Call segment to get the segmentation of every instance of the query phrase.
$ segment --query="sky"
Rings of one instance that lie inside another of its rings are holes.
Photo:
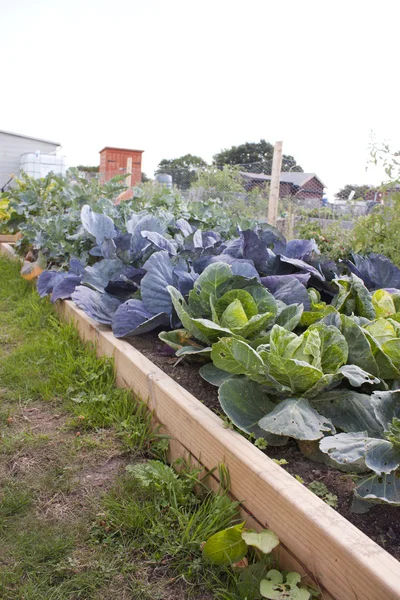
[[[400,149],[398,49],[399,0],[246,0],[112,0],[0,0],[0,76],[0,129],[61,142],[69,166],[99,164],[99,151],[106,145],[144,150],[143,169],[151,177],[160,160],[193,153],[208,161],[222,149],[263,138],[272,143],[283,140],[283,153],[293,155],[306,172],[315,172],[328,187],[328,196],[346,184],[379,184],[383,177],[381,170],[367,166],[372,131],[377,141],[389,141],[393,149]]]

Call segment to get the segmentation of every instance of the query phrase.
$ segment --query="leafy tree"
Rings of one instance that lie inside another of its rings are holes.
[[[181,189],[186,189],[190,187],[191,183],[195,181],[197,177],[197,170],[207,167],[207,163],[200,157],[189,154],[185,155],[175,159],[165,159],[161,160],[155,172],[155,175],[162,173],[170,174],[173,179],[173,183]]]
[[[243,178],[239,173],[239,167],[231,167],[226,165],[221,169],[212,166],[202,170],[191,187],[194,188],[202,188],[209,191],[214,198],[219,197],[223,194],[241,193],[245,193],[246,191],[243,184]]]
[[[389,201],[383,205],[377,205],[368,215],[358,218],[355,222],[354,227],[351,231],[351,244],[349,244],[351,251],[362,254],[366,254],[372,252],[385,255],[398,266],[400,266],[400,239],[398,233],[400,226],[400,193],[392,193]]]
[[[347,200],[350,194],[354,189],[355,193],[353,199],[358,201],[359,199],[364,200],[366,199],[366,194],[371,191],[375,192],[378,188],[368,185],[355,185],[347,184],[335,194],[335,198],[341,200]]]
[[[261,172],[265,174],[271,174],[274,146],[262,138],[259,143],[247,142],[238,146],[233,146],[229,149],[225,149],[213,156],[213,161],[214,165],[220,166],[228,164],[233,165],[246,165],[246,171]],[[289,155],[283,155],[282,160],[282,171],[292,171],[303,172],[302,166],[298,165],[293,157]],[[259,164],[253,165],[250,163],[257,163]]]
[[[80,171],[90,173],[98,173],[99,171],[99,166],[90,166],[78,165],[76,168]]]
[[[265,217],[268,205],[269,183],[264,183],[250,191],[246,187],[246,183],[240,173],[240,167],[236,165],[226,165],[221,168],[215,166],[211,166],[200,171],[196,180],[190,188],[195,192],[195,197],[204,204],[215,199],[223,208],[223,218],[229,217],[235,219],[250,219],[260,217]]]

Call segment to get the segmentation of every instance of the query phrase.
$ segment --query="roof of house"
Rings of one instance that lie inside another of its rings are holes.
[[[322,185],[324,187],[326,187],[322,181],[315,173],[293,172],[281,172],[280,181],[286,183],[291,183],[299,187],[302,187],[314,178],[318,180]],[[246,178],[255,180],[268,181],[272,179],[270,175],[245,172],[240,172],[241,175]]]
[[[34,140],[37,141],[50,144],[57,146],[61,146],[62,145],[58,142],[50,141],[45,139],[39,138],[34,137],[16,133],[4,130],[0,130],[0,135],[1,133],[17,137]]]
[[[115,147],[111,147],[107,146],[98,152],[101,153],[105,150],[114,150],[126,152],[139,152],[143,153],[144,151],[145,150],[131,149]]]

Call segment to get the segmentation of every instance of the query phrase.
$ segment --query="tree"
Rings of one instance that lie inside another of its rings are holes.
[[[272,144],[261,138],[260,142],[247,142],[238,146],[233,146],[229,149],[225,149],[213,156],[213,164],[217,166],[222,166],[227,164],[234,165],[246,165],[246,171],[251,172],[261,172],[268,175],[271,174],[273,155],[274,148]],[[282,160],[282,171],[292,171],[303,172],[302,167],[298,165],[293,157],[289,155],[283,155]]]
[[[206,169],[202,169],[195,181],[191,187],[194,188],[208,190],[213,198],[223,196],[227,194],[244,194],[246,190],[243,184],[243,178],[239,172],[239,168],[226,165],[221,170],[216,167],[209,167]]]
[[[197,177],[197,169],[203,169],[209,165],[200,157],[189,154],[185,155],[175,159],[165,159],[161,160],[155,172],[155,175],[162,173],[170,174],[173,179],[173,183],[181,189],[187,189],[190,187],[191,183],[195,181]]]
[[[369,193],[368,200],[374,200],[373,193],[379,190],[375,187],[368,185],[355,185],[347,184],[335,194],[335,198],[339,200],[348,200],[349,196],[353,190],[355,193],[352,200],[366,200],[367,193]]]
[[[99,166],[90,166],[78,165],[76,168],[80,171],[90,173],[98,173],[99,171]]]

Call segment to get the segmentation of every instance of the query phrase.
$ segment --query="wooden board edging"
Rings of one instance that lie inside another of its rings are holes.
[[[0,234],[0,243],[15,243],[21,236],[22,235],[18,233],[14,235],[12,234]]]
[[[14,260],[18,260],[19,257],[17,255],[13,247],[13,246],[8,243],[0,243],[0,254],[2,254]]]
[[[400,600],[400,563],[333,509],[326,504],[239,434],[224,427],[222,420],[127,342],[115,338],[109,328],[97,324],[70,301],[61,301],[56,308],[64,320],[74,322],[82,339],[95,343],[98,354],[114,357],[117,385],[130,389],[153,410],[158,421],[164,425],[173,438],[172,446],[177,455],[190,454],[208,470],[223,462],[229,470],[232,495],[243,502],[246,510],[254,522],[272,529],[280,538],[282,545],[282,563],[289,569],[294,565],[302,565],[307,573],[311,574],[327,598],[338,600]],[[0,250],[11,255],[1,244]]]

